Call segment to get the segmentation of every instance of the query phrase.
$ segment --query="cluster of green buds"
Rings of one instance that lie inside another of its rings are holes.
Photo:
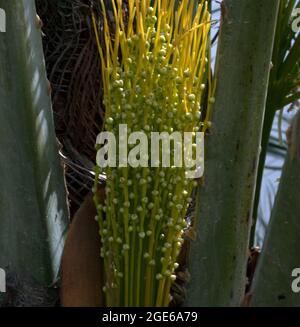
[[[101,4],[104,18],[103,29],[104,49],[100,45],[99,27],[93,15],[94,26],[102,63],[102,69],[106,115],[104,129],[118,136],[119,124],[127,124],[128,133],[141,131],[150,136],[150,132],[191,132],[204,131],[209,125],[209,121],[202,118],[201,103],[205,91],[209,94],[210,102],[213,102],[212,91],[205,88],[209,77],[208,68],[210,64],[209,49],[210,16],[207,2],[184,0],[177,7],[174,0],[128,0],[128,18],[124,13],[122,0],[111,0],[114,14],[114,31],[109,26],[107,12],[103,0]],[[178,265],[176,261],[183,242],[182,234],[186,225],[185,218],[195,180],[186,178],[185,167],[161,167],[151,168],[149,163],[149,167],[107,167],[104,172],[107,176],[106,191],[106,199],[104,203],[97,197],[98,177],[103,171],[96,166],[95,201],[98,213],[96,218],[99,223],[102,242],[101,255],[104,261],[106,279],[104,288],[107,306],[168,306],[170,299],[170,288],[176,277],[174,273]]]

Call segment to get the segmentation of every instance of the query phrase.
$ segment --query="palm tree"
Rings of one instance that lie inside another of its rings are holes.
[[[104,82],[100,76],[110,52],[113,72],[127,52],[106,50],[117,44],[122,19],[133,28],[137,28],[131,18],[134,1],[112,1],[101,8],[99,1],[72,0],[0,0],[0,6],[5,12],[7,25],[5,33],[0,33],[0,147],[0,173],[2,189],[0,193],[0,266],[7,274],[7,295],[0,294],[0,305],[56,305],[59,300],[58,291],[62,253],[64,248],[62,300],[63,305],[104,306],[103,279],[107,282],[110,270],[103,271],[106,263],[100,259],[101,243],[95,216],[101,214],[105,201],[105,175],[92,187],[95,179],[96,137],[108,117],[103,113],[110,107],[101,103],[109,84],[104,71]],[[253,244],[263,171],[275,113],[279,116],[279,136],[281,133],[282,109],[296,107],[300,96],[299,92],[300,36],[292,30],[293,10],[300,7],[300,0],[224,0],[221,7],[221,26],[218,36],[218,48],[215,68],[211,67],[211,47],[209,41],[203,52],[207,58],[201,97],[202,109],[200,129],[206,132],[206,151],[205,174],[195,192],[195,209],[190,205],[187,222],[194,216],[185,234],[186,239],[178,260],[180,264],[172,291],[174,299],[182,301],[188,268],[191,275],[185,302],[186,306],[230,306],[251,305],[299,306],[299,300],[291,289],[293,269],[297,266],[299,232],[297,190],[299,186],[299,115],[295,118],[290,134],[290,146],[272,213],[266,239],[252,285],[252,277],[247,281],[247,263],[249,259],[249,250]],[[142,240],[136,248],[140,250],[132,261],[132,252],[128,257],[139,282],[136,287],[133,279],[125,276],[121,291],[111,294],[127,294],[126,301],[119,303],[150,305],[155,296],[146,297],[150,288],[159,295],[154,304],[168,305],[171,282],[158,274],[152,276],[153,269],[144,268],[140,258],[147,254],[142,251],[145,245]],[[165,0],[141,0],[142,10],[144,5],[167,6]],[[113,222],[112,209],[119,208],[106,193],[109,206],[107,218]],[[182,20],[188,26],[192,19],[200,19],[193,7],[185,12],[190,21]],[[35,2],[44,22],[43,55],[41,23],[36,16]],[[109,184],[118,190],[117,199],[123,199],[123,194],[118,182]],[[178,1],[168,2],[169,9],[178,8]],[[69,208],[74,219],[69,229]],[[162,91],[166,92],[168,85],[173,85],[170,79]],[[102,238],[105,222],[104,218],[100,231]],[[150,283],[143,288],[145,275]],[[200,25],[190,29],[195,34]],[[67,229],[69,236],[65,246],[65,238]],[[152,180],[146,188],[156,185]],[[51,88],[46,77],[46,70],[51,83]],[[151,24],[156,24],[156,19],[152,17]],[[139,294],[146,295],[140,302]],[[64,174],[67,182],[68,200],[67,195]],[[190,246],[192,252],[187,260]],[[185,43],[186,52],[190,45]],[[185,72],[187,79],[191,72]],[[207,4],[211,9],[211,0]]]

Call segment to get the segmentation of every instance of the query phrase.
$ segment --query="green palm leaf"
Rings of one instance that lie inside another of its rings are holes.
[[[63,171],[58,155],[58,145],[55,137],[48,85],[45,71],[40,28],[36,15],[34,0],[0,0],[0,7],[6,11],[7,21],[7,33],[0,33],[0,146],[1,150],[0,155],[0,267],[7,271],[8,293],[0,298],[0,303],[19,306],[26,305],[52,305],[56,299],[54,284],[57,280],[64,241],[64,236],[68,223],[68,211],[67,207]]]

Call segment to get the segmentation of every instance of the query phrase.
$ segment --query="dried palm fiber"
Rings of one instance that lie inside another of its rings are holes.
[[[37,10],[42,20],[44,37],[43,41],[48,75],[51,84],[55,125],[57,136],[62,146],[62,151],[66,165],[66,176],[70,202],[71,216],[76,212],[92,185],[93,177],[91,173],[96,154],[94,146],[97,135],[101,129],[103,117],[100,70],[100,61],[98,57],[94,35],[91,28],[90,11],[91,0],[36,0]],[[95,1],[95,12],[98,12],[97,7],[99,2]]]

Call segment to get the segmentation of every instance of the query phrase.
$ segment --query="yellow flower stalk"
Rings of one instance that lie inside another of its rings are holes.
[[[113,27],[109,23],[104,1],[100,1],[103,14],[103,26],[99,26],[93,14],[94,28],[101,58],[104,89],[104,102],[106,113],[104,129],[118,136],[119,124],[127,124],[129,132],[142,131],[148,135],[152,132],[191,132],[204,131],[209,125],[209,112],[204,118],[201,106],[206,91],[213,103],[212,89],[206,90],[206,85],[209,74],[209,35],[211,18],[206,1],[182,0],[177,8],[174,0],[129,0],[127,12],[121,0],[111,0],[114,18]],[[106,275],[105,293],[107,306],[168,306],[170,299],[170,288],[176,277],[174,273],[178,265],[176,261],[183,242],[182,235],[186,223],[184,218],[191,199],[191,193],[195,183],[192,179],[186,179],[184,165],[182,168],[174,167],[136,167],[105,168],[107,179],[105,204],[101,206],[100,201],[95,194],[102,243],[101,256],[103,257]],[[103,171],[97,166],[95,188],[97,189],[97,176]]]

